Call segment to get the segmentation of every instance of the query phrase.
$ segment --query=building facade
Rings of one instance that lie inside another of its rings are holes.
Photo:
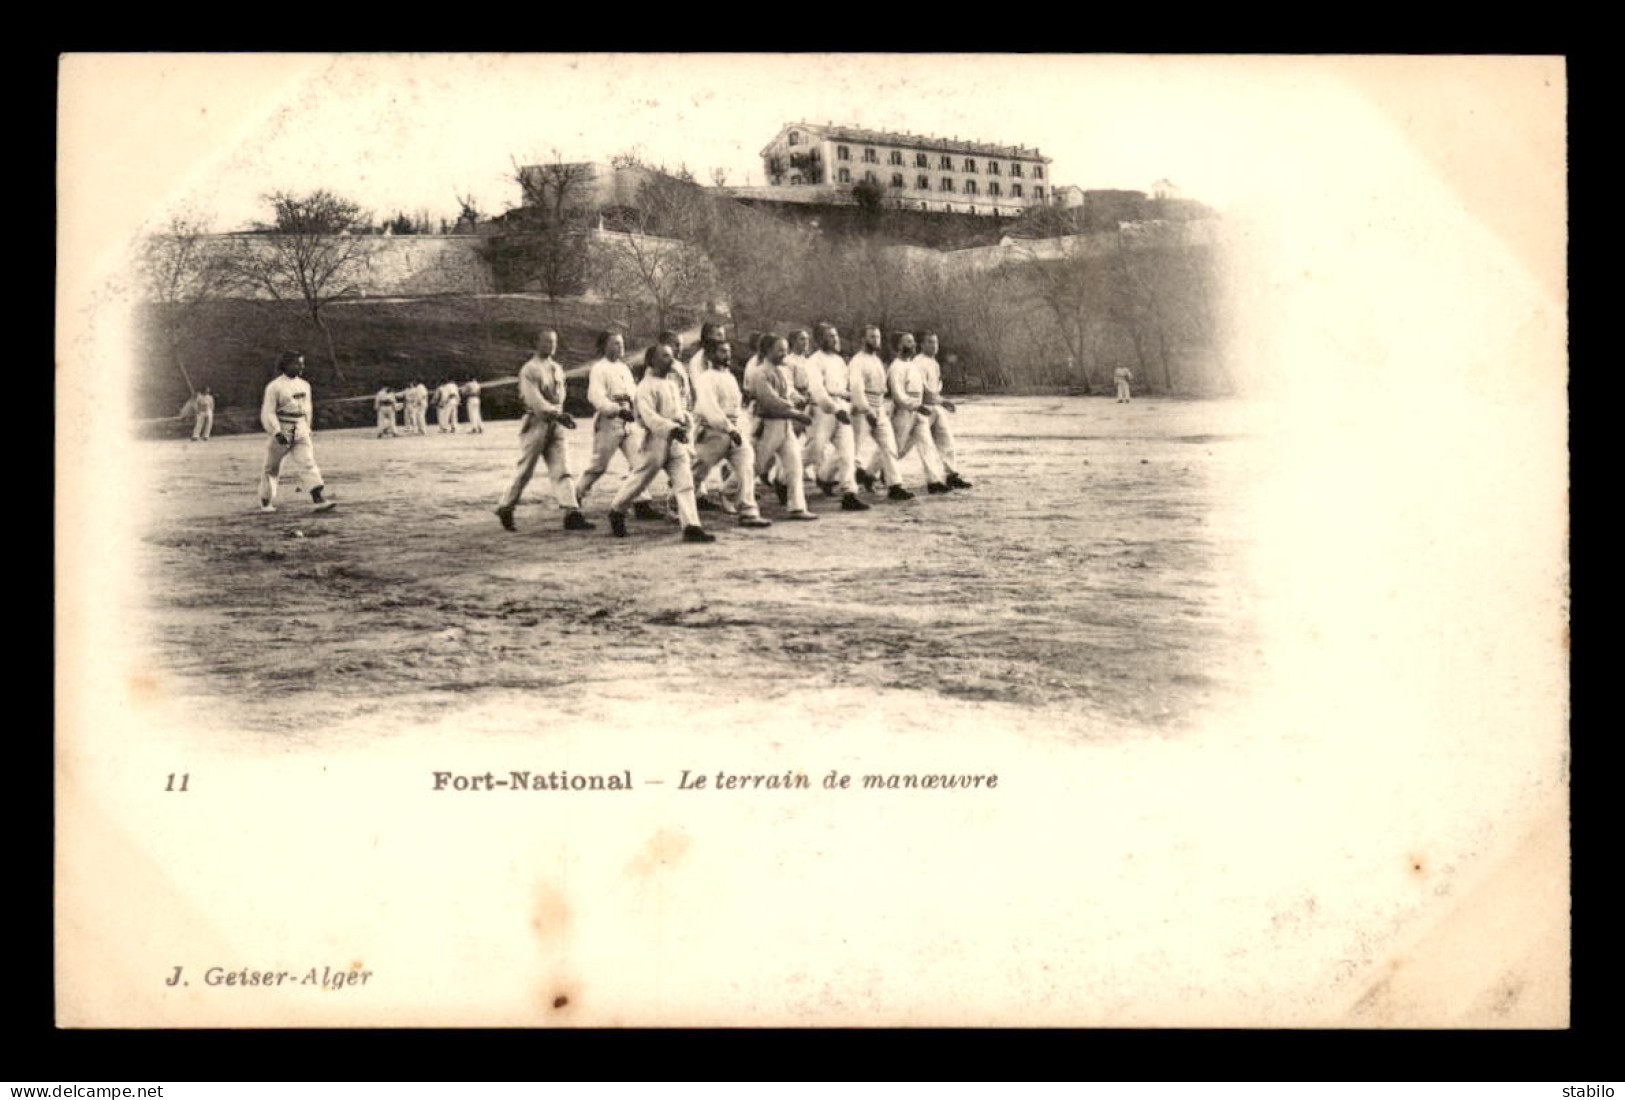
[[[766,187],[752,190],[781,197],[784,202],[851,203],[851,188],[865,181],[881,186],[888,197],[904,208],[937,212],[1015,216],[1029,207],[1051,202],[1050,160],[1034,148],[836,125],[799,122],[787,124],[761,152]]]

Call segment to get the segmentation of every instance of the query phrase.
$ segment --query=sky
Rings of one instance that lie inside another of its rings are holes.
[[[1228,216],[1296,221],[1338,248],[1350,204],[1365,204],[1384,225],[1414,214],[1421,198],[1476,221],[1502,240],[1553,294],[1564,290],[1563,250],[1551,232],[1567,202],[1562,117],[1567,84],[1561,58],[867,54],[730,55],[78,54],[62,58],[59,82],[58,248],[68,256],[104,250],[107,270],[126,265],[125,245],[184,209],[223,231],[269,219],[265,193],[329,188],[383,219],[397,212],[454,218],[460,195],[471,195],[487,215],[518,204],[512,166],[551,159],[604,160],[627,150],[672,168],[685,164],[703,182],[721,167],[731,184],[763,183],[759,152],[788,121],[828,122],[1037,147],[1051,159],[1052,184],[1143,190],[1162,177]]]
[[[732,184],[763,183],[759,151],[787,121],[823,121],[1037,147],[1051,158],[1054,183],[1142,190],[1166,176],[1191,196],[1218,206],[1258,189],[1271,133],[1289,138],[1292,127],[1272,128],[1268,121],[1294,83],[1293,66],[1255,59],[1243,71],[1234,59],[1012,55],[347,55],[88,55],[68,59],[89,72],[101,93],[79,105],[129,141],[119,172],[165,163],[169,174],[151,200],[157,206],[184,202],[210,214],[219,228],[237,228],[267,215],[261,196],[268,190],[330,187],[380,214],[426,210],[435,217],[455,215],[459,194],[472,194],[489,214],[517,204],[511,161],[600,160],[635,148],[653,163],[685,164],[704,182],[721,167]]]

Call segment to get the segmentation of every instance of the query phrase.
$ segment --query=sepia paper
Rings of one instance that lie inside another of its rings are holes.
[[[1565,66],[1561,58],[1118,57],[794,58],[812,117],[825,117],[816,86],[854,87],[930,60],[964,69],[967,101],[1004,80],[1041,86],[1033,111],[1112,114],[1123,148],[1183,110],[1203,156],[1224,170],[1240,392],[1213,428],[1200,401],[1167,408],[1201,433],[1232,436],[1204,524],[1226,557],[1218,599],[1245,629],[1202,670],[1228,687],[1162,723],[1151,687],[1140,722],[1106,723],[1059,708],[878,685],[866,673],[885,653],[854,654],[851,681],[775,697],[738,678],[669,685],[658,676],[696,631],[647,656],[649,675],[536,694],[477,692],[424,706],[386,678],[375,684],[381,710],[279,725],[231,717],[279,706],[274,692],[246,701],[155,658],[147,536],[211,501],[168,493],[150,477],[157,445],[132,431],[131,263],[136,240],[297,131],[340,130],[327,96],[347,105],[345,125],[387,133],[403,103],[510,95],[536,71],[568,67],[594,88],[654,67],[696,111],[730,117],[730,80],[768,58],[69,55],[60,64],[57,436],[56,1017],[61,1027],[599,1026],[1568,1027],[1569,980]],[[633,776],[628,793],[435,791],[435,778],[518,771]],[[954,791],[861,790],[863,774],[996,774],[996,786]],[[806,773],[811,791],[682,789],[683,775]],[[645,141],[632,108],[567,141],[607,155]],[[636,602],[697,560],[669,557],[633,562]],[[1053,482],[1007,479],[971,491],[1043,501]],[[748,576],[716,578],[710,612],[752,599]],[[517,157],[549,148],[549,117],[510,140]],[[291,974],[276,986],[212,984],[210,972]],[[501,537],[481,496],[468,546]],[[345,152],[311,143],[310,185]],[[480,481],[493,501],[513,461],[507,451]],[[880,575],[851,599],[886,601]],[[858,776],[859,789],[824,787],[828,774]],[[841,519],[824,516],[818,534],[833,546]]]

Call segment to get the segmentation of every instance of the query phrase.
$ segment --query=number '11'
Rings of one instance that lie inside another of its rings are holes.
[[[189,777],[189,773],[182,773],[179,778],[179,785],[176,784],[176,775],[170,772],[165,789],[168,792],[186,792]]]

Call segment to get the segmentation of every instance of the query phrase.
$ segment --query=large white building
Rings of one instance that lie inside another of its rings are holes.
[[[761,152],[767,187],[733,190],[782,201],[851,202],[851,187],[865,180],[879,185],[904,208],[957,213],[1019,215],[1026,208],[1051,201],[1050,160],[1034,148],[837,125],[799,122],[787,124]]]

